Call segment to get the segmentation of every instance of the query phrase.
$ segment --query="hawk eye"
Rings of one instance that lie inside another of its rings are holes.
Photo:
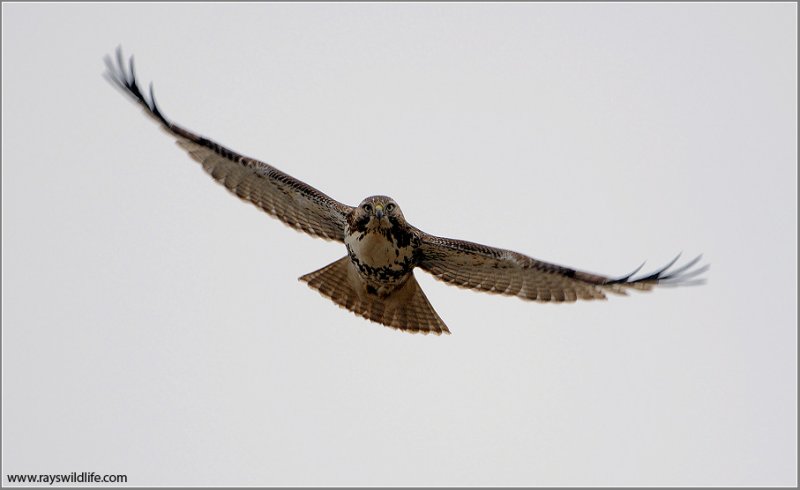
[[[386,206],[387,213],[388,212],[390,212],[394,210],[396,206],[394,203],[388,203]]]
[[[365,204],[361,207],[367,212],[372,212],[372,206],[369,204]]]

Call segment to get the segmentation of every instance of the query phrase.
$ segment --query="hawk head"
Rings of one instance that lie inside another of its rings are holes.
[[[405,225],[405,219],[399,207],[392,198],[385,196],[372,196],[364,199],[354,211],[353,222],[360,224],[359,228],[371,231],[376,231],[382,229],[388,229],[399,226]]]

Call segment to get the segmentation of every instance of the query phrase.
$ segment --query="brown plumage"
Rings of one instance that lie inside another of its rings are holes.
[[[319,270],[300,277],[300,279],[342,307],[349,310],[362,317],[387,326],[415,333],[433,334],[450,333],[447,327],[432,307],[413,275],[413,271],[408,274],[402,284],[391,293],[385,296],[369,293],[360,278],[350,257],[344,257]]]
[[[649,290],[656,285],[680,285],[701,283],[696,277],[709,267],[692,268],[700,261],[698,257],[679,268],[670,270],[677,258],[660,270],[647,276],[633,278],[634,273],[615,279],[541,261],[516,252],[427,234],[407,223],[397,203],[387,196],[369,196],[357,207],[347,206],[264,162],[244,156],[183,128],[166,119],[156,105],[151,86],[149,99],[141,92],[136,80],[132,57],[127,71],[119,48],[116,63],[106,56],[107,79],[132,98],[155,120],[216,180],[237,196],[255,205],[293,228],[324,239],[344,242],[348,255],[299,279],[342,307],[377,323],[414,333],[449,333],[448,328],[434,310],[414,277],[413,269],[419,267],[444,282],[466,288],[545,302],[570,302],[579,299],[604,299],[606,293],[625,294],[628,289]]]

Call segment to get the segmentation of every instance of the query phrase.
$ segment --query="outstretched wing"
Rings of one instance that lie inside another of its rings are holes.
[[[632,278],[640,270],[616,279],[589,273],[541,261],[513,251],[495,248],[469,242],[438,237],[421,233],[422,242],[419,259],[419,266],[440,280],[462,287],[545,302],[551,301],[560,302],[581,299],[604,299],[606,292],[625,294],[627,289],[650,290],[656,285],[685,285],[701,283],[696,277],[707,270],[708,266],[691,269],[700,261],[701,255],[679,268],[670,271],[678,257],[661,269],[644,277]]]
[[[180,146],[186,150],[193,159],[201,163],[205,171],[239,197],[254,204],[293,228],[321,238],[343,242],[347,214],[352,208],[336,201],[323,193],[263,162],[239,154],[215,142],[200,136],[171,122],[161,113],[156,104],[151,85],[149,101],[137,85],[132,56],[126,72],[121,49],[117,49],[116,65],[108,56],[105,60],[107,67],[106,78],[142,106],[146,113],[161,124],[162,128],[174,136]]]

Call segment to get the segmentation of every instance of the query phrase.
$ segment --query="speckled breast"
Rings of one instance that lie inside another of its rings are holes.
[[[368,292],[381,295],[389,293],[398,285],[403,283],[413,268],[414,243],[404,243],[402,247],[394,240],[391,233],[384,233],[380,230],[346,233],[345,242],[349,256],[361,276],[366,282]]]

